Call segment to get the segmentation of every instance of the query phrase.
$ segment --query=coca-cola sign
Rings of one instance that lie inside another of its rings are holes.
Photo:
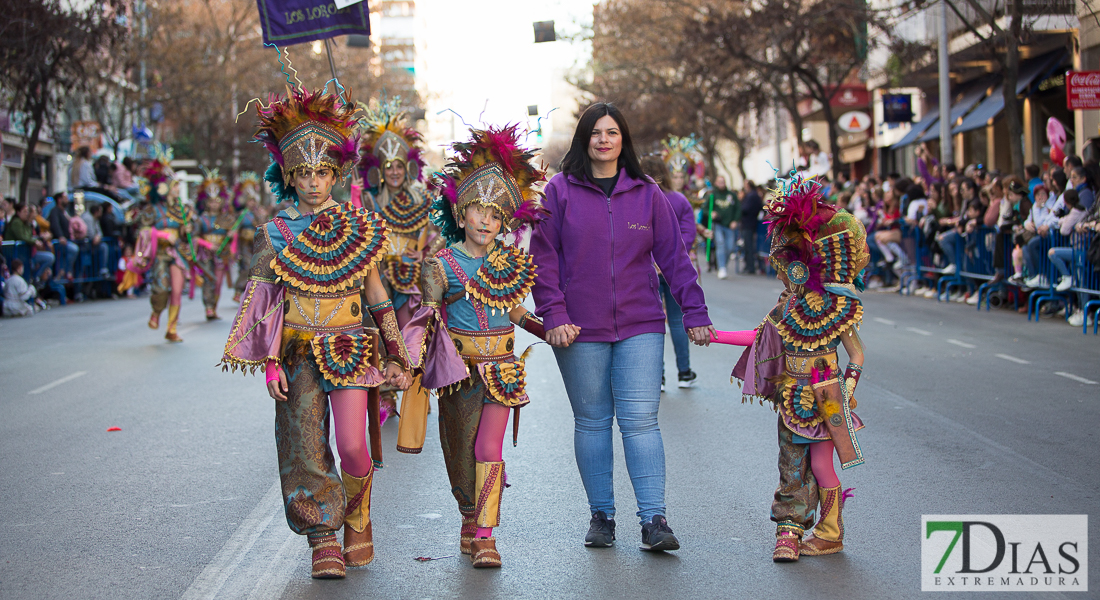
[[[1100,109],[1100,71],[1069,71],[1066,75],[1066,85],[1067,105],[1070,110],[1085,110]]]

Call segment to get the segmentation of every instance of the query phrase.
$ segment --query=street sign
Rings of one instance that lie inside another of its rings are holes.
[[[883,118],[884,123],[912,123],[913,119],[912,102],[912,94],[882,94]]]
[[[872,122],[871,118],[867,113],[860,111],[850,111],[841,115],[838,120],[838,126],[843,130],[850,133],[854,133],[866,131],[870,127]]]
[[[74,151],[83,146],[88,146],[93,154],[99,150],[102,146],[100,124],[96,121],[74,121],[71,126],[71,150]]]
[[[1066,87],[1067,107],[1071,110],[1089,110],[1100,109],[1100,71],[1069,71],[1066,75]]]
[[[535,43],[551,42],[556,41],[555,21],[548,21],[534,22],[533,24],[535,36]]]
[[[369,11],[366,0],[340,9],[331,0],[256,0],[259,12],[264,44],[271,43],[279,45],[292,45],[330,38],[340,35],[370,35]]]

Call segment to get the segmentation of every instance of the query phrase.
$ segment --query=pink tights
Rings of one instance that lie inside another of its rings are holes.
[[[833,456],[834,452],[834,445],[832,441],[824,441],[810,444],[811,469],[817,481],[819,488],[834,488],[839,486],[840,482],[835,472]]]
[[[482,408],[475,445],[475,459],[479,462],[502,462],[502,448],[511,408],[493,403],[485,403]],[[479,527],[475,535],[479,538],[492,537],[492,528]]]
[[[354,477],[364,477],[370,473],[372,464],[366,434],[367,407],[368,391],[359,389],[333,390],[329,395],[334,425],[336,432],[337,448],[341,462],[341,470]]]

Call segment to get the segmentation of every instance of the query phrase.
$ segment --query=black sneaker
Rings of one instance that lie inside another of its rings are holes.
[[[652,518],[651,522],[647,523],[642,526],[642,543],[639,549],[650,552],[679,550],[680,545],[677,539],[667,524],[665,517],[662,515],[657,515]]]
[[[695,386],[697,375],[694,371],[690,370],[678,373],[678,388],[690,388]]]
[[[615,534],[615,520],[609,519],[604,511],[596,511],[591,518],[590,528],[585,538],[585,546],[595,548],[602,548],[614,546]]]

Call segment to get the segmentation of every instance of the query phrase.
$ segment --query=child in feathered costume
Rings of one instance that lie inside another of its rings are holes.
[[[772,401],[778,413],[780,482],[772,502],[771,518],[777,525],[774,562],[796,562],[800,555],[817,556],[842,551],[844,534],[842,508],[849,491],[842,492],[833,464],[834,448],[844,470],[863,463],[863,455],[855,434],[864,424],[853,411],[856,406],[854,392],[862,371],[864,352],[858,333],[864,309],[855,292],[863,291],[862,271],[869,261],[865,227],[848,212],[840,212],[826,202],[818,182],[793,172],[790,180],[778,180],[782,184],[764,210],[770,215],[771,261],[785,287],[777,305],[755,331],[719,332],[715,341],[747,347],[732,375],[744,382],[744,398],[755,397]],[[842,344],[850,360],[843,374],[839,371],[837,348]],[[815,512],[820,502],[820,518],[814,524]],[[802,537],[812,527],[813,533]]]
[[[250,171],[245,171],[240,173],[233,195],[232,206],[237,218],[236,235],[233,242],[233,252],[237,256],[238,272],[233,300],[238,303],[248,281],[248,276],[252,260],[252,251],[256,226],[263,220],[258,218],[257,212],[260,208],[260,179],[257,173]]]
[[[352,203],[359,202],[379,215],[386,224],[391,238],[380,267],[381,275],[393,301],[399,324],[403,327],[419,307],[421,298],[419,284],[423,261],[443,247],[438,232],[430,223],[431,198],[421,182],[426,165],[421,155],[421,134],[407,125],[407,112],[400,107],[401,97],[394,97],[388,101],[380,100],[374,109],[362,104],[364,115],[361,121],[362,144],[358,172],[367,189],[362,191],[355,183],[352,187]],[[396,414],[396,397],[393,390],[383,388],[381,397],[382,423],[391,415]],[[427,393],[415,380],[403,399],[403,404],[423,405],[427,400]]]
[[[191,267],[195,262],[195,240],[192,236],[194,212],[179,196],[179,185],[169,164],[170,156],[159,156],[150,161],[143,174],[143,194],[146,198],[135,219],[139,229],[134,258],[128,262],[128,269],[138,275],[150,271],[146,278],[150,286],[150,302],[153,310],[147,325],[153,330],[159,327],[161,313],[168,307],[168,320],[165,339],[174,343],[183,342],[177,332],[182,293]]]
[[[206,243],[204,248],[199,250],[199,265],[203,273],[202,288],[202,297],[207,320],[218,320],[217,307],[222,287],[228,276],[229,267],[233,261],[232,242],[236,232],[235,217],[230,209],[228,183],[216,169],[205,171],[205,176],[199,187],[195,205],[200,214],[197,220],[197,233]]]
[[[433,219],[450,245],[425,262],[421,278],[423,305],[403,331],[416,368],[423,373],[423,386],[438,391],[440,439],[453,494],[461,512],[460,548],[477,568],[502,566],[492,532],[499,523],[501,494],[504,486],[503,440],[510,410],[515,410],[514,435],[520,407],[528,403],[524,380],[524,356],[514,356],[514,324],[544,339],[543,323],[520,305],[534,284],[535,270],[530,254],[497,238],[503,232],[513,233],[538,221],[544,211],[534,185],[544,180],[544,173],[530,163],[532,154],[519,146],[516,125],[498,129],[471,130],[472,140],[454,144],[455,158],[437,183],[440,195],[433,205]]]
[[[357,110],[351,101],[322,91],[288,88],[288,97],[257,108],[260,124],[256,138],[268,148],[274,161],[265,176],[278,200],[295,202],[256,230],[250,278],[223,355],[224,369],[265,370],[268,393],[276,401],[276,436],[285,513],[292,531],[307,536],[312,550],[312,577],[337,578],[345,576],[345,566],[364,566],[375,557],[369,506],[374,469],[381,466],[377,389],[384,381],[401,388],[408,387],[406,372],[410,362],[393,311],[376,268],[387,242],[386,226],[371,212],[332,200],[331,187],[354,167],[359,143],[353,135]],[[342,468],[338,472],[328,441],[331,413]],[[334,532],[344,527],[343,552]],[[371,450],[368,454],[365,427],[370,429]]]

